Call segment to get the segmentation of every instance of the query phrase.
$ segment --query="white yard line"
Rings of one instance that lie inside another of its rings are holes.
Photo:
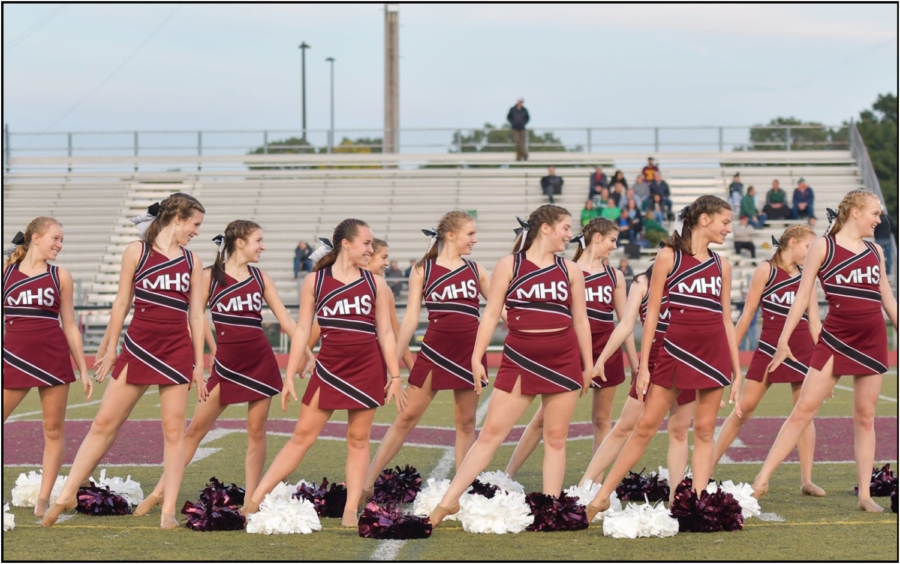
[[[42,410],[38,410],[36,411],[13,414],[6,421],[13,421],[25,417],[42,414]],[[100,399],[80,404],[67,405],[67,411],[73,409],[91,406],[100,404],[101,400]],[[149,390],[143,395],[145,396],[153,394],[158,394],[158,390]],[[72,419],[66,419],[71,421]]]
[[[386,540],[381,542],[371,555],[371,559],[377,561],[391,561],[396,560],[400,550],[405,546],[406,540]],[[439,481],[444,479],[448,476],[455,457],[455,451],[453,447],[447,447],[443,455],[425,481],[432,479]],[[487,410],[490,400],[489,396],[476,411],[476,428],[480,427],[486,415]]]
[[[879,395],[879,399],[895,403],[897,403],[898,399],[883,395]],[[841,385],[835,385],[835,388],[840,390],[849,392],[853,393],[853,388]]]

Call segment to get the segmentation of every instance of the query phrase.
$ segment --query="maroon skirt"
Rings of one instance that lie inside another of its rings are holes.
[[[70,358],[68,344],[61,328],[57,325],[53,329],[28,331],[7,331],[3,339],[2,354],[3,359],[2,384],[3,389],[25,389],[35,387],[46,387],[67,384],[76,381]]]
[[[239,343],[221,343],[217,348],[216,355],[207,387],[211,391],[216,385],[220,385],[220,404],[227,405],[254,401],[270,398],[280,393],[282,386],[281,374],[272,347],[262,331],[253,340]]]
[[[717,322],[702,324],[670,322],[651,374],[651,383],[670,389],[674,387],[679,390],[694,390],[724,387],[730,384],[731,364],[728,341],[720,315]]]
[[[606,388],[618,386],[625,381],[624,354],[620,347],[604,364],[606,380],[605,382],[598,377],[594,377],[591,388]],[[595,363],[605,347],[614,329],[611,323],[609,330],[604,332],[592,333],[592,347],[593,353],[592,357]]]
[[[495,382],[495,388],[511,393],[517,380],[521,377],[521,395],[532,395],[566,392],[580,390],[583,383],[583,373],[575,330],[571,326],[563,330],[551,333],[531,333],[519,331],[510,331],[505,342],[503,357]]]
[[[477,331],[451,332],[437,330],[431,325],[426,331],[421,348],[408,379],[409,384],[422,388],[430,372],[431,376],[431,390],[474,389],[474,379],[472,369],[472,357]],[[483,355],[482,362],[487,374],[487,356]]]
[[[305,405],[309,405],[316,392],[319,390],[318,407],[325,410],[342,409],[359,409],[376,408],[384,404],[387,375],[383,358],[378,342],[373,337],[371,341],[342,345],[328,341],[324,342],[317,357],[315,369],[302,400]]]
[[[159,322],[135,317],[126,332],[122,352],[115,365],[112,376],[117,379],[127,366],[127,383],[135,385],[181,385],[190,383],[193,375],[194,361],[192,343],[186,322],[163,325]]]
[[[882,374],[888,371],[888,358],[886,326],[880,314],[876,317],[869,315],[836,315],[837,310],[833,307],[826,317],[823,329],[814,350],[810,366],[821,371],[830,358],[834,357],[833,372],[835,376],[862,376]]]
[[[652,374],[655,367],[657,354],[662,345],[662,337],[656,337],[653,341],[650,352],[648,366],[652,378]],[[686,405],[696,400],[696,390],[682,390],[677,397],[677,406]],[[636,387],[637,383],[636,378],[632,378],[629,393],[629,397],[639,401]]]
[[[796,362],[788,358],[774,371],[769,373],[767,379],[767,383],[795,383],[802,382],[808,372],[810,364],[815,348],[808,326],[804,325],[793,332],[789,340],[789,344],[791,351],[797,360]],[[779,335],[770,334],[761,336],[747,372],[746,378],[753,381],[762,382],[766,370],[776,351]]]

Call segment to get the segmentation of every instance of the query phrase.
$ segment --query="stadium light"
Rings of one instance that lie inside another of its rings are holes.
[[[302,55],[301,58],[302,104],[302,137],[305,142],[306,138],[307,124],[306,115],[306,92],[305,69],[305,50],[312,47],[303,41],[299,46]]]

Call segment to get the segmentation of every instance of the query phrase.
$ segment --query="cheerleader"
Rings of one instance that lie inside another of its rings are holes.
[[[772,383],[790,383],[795,404],[822,327],[816,301],[810,299],[807,311],[789,338],[790,348],[799,362],[787,361],[776,370],[767,373],[766,369],[774,353],[788,313],[800,285],[802,263],[816,234],[808,225],[795,225],[784,231],[780,238],[772,241],[776,250],[771,259],[759,265],[753,275],[743,311],[736,327],[736,341],[741,342],[761,302],[763,311],[763,325],[758,347],[752,358],[740,399],[741,418],[733,411],[722,426],[714,448],[716,466],[744,425],[750,418]],[[798,447],[800,457],[801,493],[822,498],[826,493],[812,482],[812,473],[815,443],[815,429],[812,420],[801,435]]]
[[[657,256],[650,282],[650,293],[642,342],[650,343],[654,337],[664,294],[668,295],[669,324],[651,376],[649,368],[651,347],[642,348],[637,393],[646,395],[649,384],[653,384],[635,428],[595,498],[586,508],[588,521],[609,507],[609,497],[627,473],[640,459],[681,390],[697,390],[697,400],[694,421],[694,445],[692,462],[694,490],[698,492],[706,488],[713,467],[713,437],[724,386],[731,384],[730,401],[734,400],[740,387],[741,375],[731,314],[731,266],[708,248],[711,243],[722,244],[731,230],[732,212],[728,203],[718,197],[706,195],[699,198],[679,213],[680,224]]]
[[[591,386],[592,369],[590,328],[584,297],[584,276],[577,265],[556,255],[563,251],[571,237],[571,216],[564,208],[552,204],[541,206],[531,214],[527,222],[519,219],[521,227],[512,254],[499,260],[491,277],[487,306],[479,327],[472,357],[472,367],[476,393],[480,394],[486,375],[483,358],[505,303],[509,330],[501,364],[483,428],[459,468],[445,495],[429,517],[435,527],[448,515],[458,511],[460,497],[481,471],[487,467],[496,451],[536,395],[540,395],[544,413],[543,436],[544,446],[543,493],[555,496],[560,495],[565,473],[565,448],[569,426],[580,388],[582,396]]]
[[[620,321],[623,317],[626,301],[624,276],[620,270],[604,265],[612,251],[616,249],[618,229],[614,223],[604,218],[595,218],[585,226],[582,234],[571,241],[580,244],[573,259],[584,274],[587,311],[591,330],[593,358],[597,359],[614,331],[613,310]],[[592,406],[593,438],[592,454],[596,450],[610,431],[612,406],[618,384],[625,382],[624,359],[620,349],[621,343],[606,360],[604,377],[594,377],[592,382],[593,396]],[[512,478],[538,445],[542,433],[543,413],[540,407],[524,432],[506,468],[506,473]],[[633,336],[629,334],[624,341],[634,377],[638,365]]]
[[[266,453],[266,430],[270,399],[281,391],[281,374],[271,346],[262,328],[262,303],[264,299],[285,333],[293,335],[296,325],[287,312],[269,275],[249,263],[258,263],[264,248],[262,228],[252,221],[236,220],[229,224],[223,234],[212,239],[220,246],[214,266],[204,270],[205,301],[211,309],[218,343],[207,388],[209,393],[206,401],[199,404],[185,433],[185,464],[189,464],[202,440],[227,407],[233,404],[248,403],[247,431],[248,446],[245,461],[245,495],[252,495],[261,476]],[[162,502],[165,480],[164,474],[154,489],[135,510],[134,515],[141,516]],[[311,362],[307,367],[312,370]]]
[[[97,380],[101,383],[111,372],[113,380],[107,388],[90,430],[79,449],[62,492],[45,515],[42,524],[46,527],[52,526],[63,511],[75,508],[77,489],[91,474],[113,443],[121,426],[150,385],[158,385],[164,441],[165,492],[162,506],[161,529],[176,528],[175,505],[183,476],[185,412],[189,387],[197,385],[198,400],[205,401],[208,392],[203,376],[204,312],[203,270],[199,258],[184,248],[199,232],[205,211],[199,201],[187,194],[176,193],[149,208],[148,213],[133,219],[144,239],[128,244],[123,255],[118,292],[111,311],[110,322],[99,348],[95,364]],[[116,349],[122,327],[133,301],[135,306],[133,318],[125,336],[122,355],[116,358]]]
[[[41,403],[44,440],[41,487],[35,506],[35,515],[42,518],[49,505],[49,499],[64,458],[64,424],[69,384],[75,381],[70,356],[77,364],[83,388],[89,402],[93,384],[88,374],[83,352],[81,334],[75,320],[73,304],[73,282],[69,271],[47,263],[56,259],[63,246],[64,237],[61,224],[51,217],[37,217],[28,224],[24,234],[18,232],[6,253],[8,257],[3,275],[3,309],[5,336],[3,343],[3,419],[4,423],[32,388],[38,388]]]
[[[881,206],[877,196],[865,190],[853,190],[844,197],[836,213],[828,209],[830,224],[826,236],[813,242],[807,254],[798,291],[787,317],[773,357],[767,369],[770,374],[776,372],[782,363],[798,362],[791,339],[813,297],[816,276],[825,291],[829,309],[797,401],[790,415],[783,425],[753,486],[757,498],[768,492],[768,481],[777,468],[793,449],[823,402],[829,395],[842,375],[853,376],[854,398],[853,411],[859,508],[869,512],[884,511],[870,497],[871,469],[874,463],[876,437],[874,427],[876,407],[888,361],[886,327],[881,313],[882,307],[896,331],[897,325],[897,304],[886,276],[883,252],[879,246],[863,239],[873,237],[874,229],[880,222]]]
[[[341,524],[347,527],[357,527],[357,511],[364,476],[369,460],[369,437],[376,408],[394,398],[399,411],[403,410],[406,399],[402,396],[395,340],[390,321],[390,290],[383,279],[364,269],[373,253],[371,229],[361,220],[346,219],[337,226],[330,245],[325,245],[313,255],[314,261],[325,252],[315,267],[315,275],[306,277],[302,283],[299,321],[294,335],[282,393],[282,410],[286,409],[290,397],[296,400],[293,377],[299,368],[308,343],[314,314],[322,328],[322,343],[313,374],[305,392],[298,422],[292,436],[276,457],[253,494],[244,504],[242,511],[245,515],[255,513],[264,497],[299,465],[336,409],[348,409],[346,479],[348,495]],[[385,363],[391,378],[386,385]]]
[[[478,401],[471,364],[479,318],[479,294],[487,296],[489,281],[487,273],[474,262],[465,259],[477,242],[477,230],[474,218],[464,212],[454,211],[443,216],[435,229],[423,230],[432,240],[425,255],[410,272],[408,304],[398,335],[397,353],[409,355],[409,343],[417,327],[423,297],[429,313],[429,323],[420,352],[410,374],[406,390],[407,406],[397,417],[381,442],[365,478],[362,497],[366,499],[373,494],[375,480],[399,451],[411,430],[416,426],[438,391],[452,390],[454,397],[454,420],[456,428],[455,459],[457,469],[475,440],[475,417]],[[486,358],[481,363],[486,368]]]
[[[595,453],[579,484],[583,487],[586,482],[601,483],[606,469],[613,463],[633,430],[644,407],[645,394],[637,394],[637,378],[633,378],[628,396],[618,419]],[[652,265],[646,272],[636,275],[633,280],[624,313],[594,365],[594,380],[605,378],[605,371],[610,357],[619,354],[621,345],[632,335],[637,318],[645,325],[649,300],[649,288],[653,270]],[[696,390],[684,390],[679,392],[676,402],[670,409],[667,429],[668,445],[667,463],[669,471],[669,483],[678,484],[683,478],[689,455],[688,432],[693,414],[696,396]],[[661,301],[659,317],[650,348],[648,369],[652,377],[658,352],[661,347],[668,324],[667,295]],[[670,502],[674,497],[675,487],[670,489]]]

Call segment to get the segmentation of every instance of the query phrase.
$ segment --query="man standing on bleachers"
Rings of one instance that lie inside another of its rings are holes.
[[[786,193],[780,187],[778,180],[773,180],[771,189],[767,192],[765,205],[763,211],[769,219],[776,220],[786,220],[791,218],[791,211],[787,204]]]
[[[815,219],[814,206],[814,195],[813,191],[806,183],[804,178],[800,178],[798,182],[798,187],[794,190],[792,204],[792,219],[810,218]]]
[[[564,183],[563,179],[555,174],[555,167],[550,166],[548,170],[548,175],[541,178],[540,185],[541,183],[542,192],[549,198],[549,203],[554,204],[554,195],[561,195],[563,183]]]
[[[740,207],[741,201],[743,197],[743,192],[744,190],[743,185],[740,180],[740,176],[738,172],[733,175],[733,180],[728,189],[729,195],[728,202],[735,208]]]
[[[588,199],[593,200],[595,196],[599,195],[601,188],[609,188],[609,182],[607,176],[602,171],[602,167],[597,166],[594,173],[591,174],[590,179],[589,192]]]
[[[523,106],[524,99],[520,97],[515,106],[510,109],[508,113],[507,119],[511,127],[511,132],[516,148],[516,161],[523,161],[528,159],[528,154],[526,150],[526,137],[527,133],[526,126],[530,118],[528,111]]]

